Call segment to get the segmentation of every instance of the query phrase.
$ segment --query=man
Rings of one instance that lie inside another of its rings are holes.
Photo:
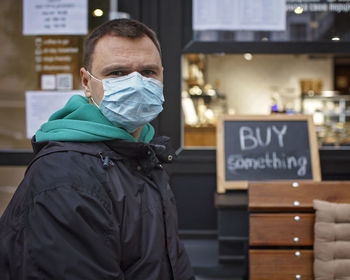
[[[85,280],[89,279],[162,280],[172,279],[181,280],[194,279],[187,255],[177,235],[177,221],[174,197],[161,164],[172,160],[174,155],[167,150],[168,137],[153,138],[155,132],[149,123],[160,113],[164,99],[162,90],[163,72],[159,43],[153,31],[136,20],[121,19],[108,22],[95,29],[86,39],[84,47],[84,65],[79,72],[86,97],[73,96],[63,108],[52,115],[47,123],[43,124],[33,139],[33,146],[36,156],[27,169],[26,175],[1,219],[0,228],[0,279],[74,279]]]

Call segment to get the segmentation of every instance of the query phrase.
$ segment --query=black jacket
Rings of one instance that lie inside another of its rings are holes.
[[[194,279],[189,260],[177,233],[177,217],[174,197],[168,183],[168,178],[160,163],[170,158],[164,144],[133,143],[120,140],[94,143],[44,142],[34,144],[34,150],[37,154],[0,221],[0,276],[1,280],[16,279],[100,280],[105,279],[122,280],[183,280]]]

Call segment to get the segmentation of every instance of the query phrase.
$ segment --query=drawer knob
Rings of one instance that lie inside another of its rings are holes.
[[[300,221],[300,216],[295,216],[294,219],[296,222]]]
[[[297,274],[296,277],[296,279],[301,279],[302,278],[300,274]]]
[[[294,206],[299,206],[300,204],[300,202],[298,201],[294,201],[293,205],[294,203]]]
[[[294,182],[293,181],[292,186],[295,188],[299,187],[299,183],[298,182]]]
[[[301,256],[301,252],[300,251],[296,251],[295,254],[296,257],[300,257]]]
[[[299,242],[299,238],[298,237],[294,237],[293,239],[294,243],[298,243]]]

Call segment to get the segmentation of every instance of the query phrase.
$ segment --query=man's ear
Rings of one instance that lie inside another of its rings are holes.
[[[90,76],[87,71],[84,67],[81,67],[80,71],[81,83],[82,87],[84,88],[85,94],[86,97],[89,98],[91,97],[91,92],[89,83],[90,79]]]

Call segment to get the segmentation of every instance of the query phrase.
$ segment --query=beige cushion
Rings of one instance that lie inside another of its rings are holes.
[[[315,225],[314,254],[314,280],[350,280],[350,204],[332,203],[318,200],[314,200],[314,209],[316,210]]]

